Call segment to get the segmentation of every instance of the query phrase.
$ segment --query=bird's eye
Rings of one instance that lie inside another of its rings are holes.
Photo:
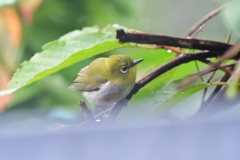
[[[128,71],[128,67],[124,67],[126,66],[123,67],[119,70],[123,73],[127,73]]]

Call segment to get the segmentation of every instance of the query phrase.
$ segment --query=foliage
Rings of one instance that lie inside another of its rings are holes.
[[[48,75],[58,71],[63,68],[65,68],[77,62],[109,50],[115,49],[121,47],[128,47],[132,45],[129,43],[121,44],[116,41],[115,37],[115,33],[116,29],[121,28],[126,28],[121,26],[115,25],[109,26],[102,29],[97,28],[99,27],[91,27],[85,28],[81,30],[76,30],[65,35],[61,37],[56,41],[50,42],[43,46],[43,51],[34,55],[29,61],[24,62],[20,68],[16,71],[10,82],[8,86],[8,90],[2,91],[1,90],[0,95],[4,95],[9,94],[16,91],[16,90],[28,85],[35,81],[40,80]],[[174,90],[171,86],[172,86],[171,81],[178,79],[178,75],[174,74],[176,72],[182,72],[181,69],[175,69],[161,76],[157,81],[158,85],[153,86],[154,83],[149,85],[144,89],[151,87],[150,91],[143,90],[139,92],[135,98],[135,102],[144,104],[138,109],[143,111],[144,110],[140,108],[147,108],[144,112],[144,114],[153,113],[153,111],[160,110],[171,107],[178,102],[196,92],[208,86],[209,85],[195,85],[184,90],[178,91]],[[164,63],[173,58],[173,54],[166,52],[160,52],[159,59],[155,61],[159,64]],[[154,63],[155,54],[152,58],[148,56],[144,56],[150,63]],[[165,82],[169,82],[167,84],[159,85]],[[155,114],[158,113],[158,115],[163,112],[154,112]],[[192,72],[185,72],[185,75]],[[140,101],[140,99],[145,99],[145,101]]]
[[[175,54],[163,49],[147,49],[141,46],[134,46],[129,43],[119,44],[115,38],[115,29],[122,28],[129,30],[125,27],[117,25],[106,25],[109,24],[114,24],[118,18],[118,23],[130,27],[135,26],[134,24],[138,18],[136,10],[132,10],[134,3],[127,5],[118,1],[105,0],[101,3],[93,0],[89,2],[75,0],[71,2],[60,0],[53,0],[48,2],[44,1],[41,5],[39,0],[34,10],[38,7],[32,19],[24,14],[16,16],[23,17],[23,25],[19,27],[22,35],[22,44],[17,46],[19,54],[14,63],[24,60],[29,59],[21,64],[21,66],[17,69],[8,85],[8,89],[0,91],[0,96],[10,94],[16,91],[15,96],[8,107],[9,109],[14,108],[24,107],[28,108],[33,107],[38,107],[42,108],[47,107],[64,107],[70,110],[76,110],[77,102],[82,99],[79,93],[70,91],[67,88],[71,83],[74,77],[80,69],[88,64],[92,60],[101,56],[108,56],[112,54],[125,54],[130,56],[134,59],[145,58],[146,60],[138,66],[138,80],[147,73],[157,67],[175,58]],[[139,117],[158,117],[166,112],[178,103],[211,85],[205,82],[199,81],[181,90],[177,90],[173,88],[174,84],[188,75],[196,72],[197,69],[194,61],[186,64],[179,66],[165,73],[148,84],[137,93],[130,102],[128,107],[122,112],[122,116],[130,114]],[[237,20],[229,18],[233,14],[231,10],[226,10],[225,17],[234,26],[238,25]],[[199,68],[204,68],[206,65],[199,63]],[[46,43],[39,53],[40,48],[44,43]],[[98,10],[94,9],[97,4],[99,6]],[[97,23],[100,27],[94,26]],[[115,5],[115,10],[111,9]],[[93,26],[94,27],[83,27],[85,26]],[[223,75],[218,72],[217,75]],[[75,28],[83,28],[81,30]],[[12,57],[11,61],[14,61]]]

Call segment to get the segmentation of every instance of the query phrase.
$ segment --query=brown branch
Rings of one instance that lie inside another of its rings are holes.
[[[219,66],[215,68],[216,67],[211,67],[211,66],[206,68],[206,69],[200,71],[192,74],[187,77],[187,78],[180,82],[175,86],[178,89],[182,89],[190,85],[195,82],[198,78],[209,73],[217,70],[218,69],[222,70],[223,72],[222,68],[225,68],[230,66],[235,65],[236,62],[232,62],[234,63],[230,63],[222,66]],[[232,72],[228,70],[228,71],[224,73],[229,74],[231,75]]]
[[[207,21],[218,14],[219,12],[220,14],[220,10],[221,12],[223,8],[227,6],[228,3],[212,11],[205,16],[194,25],[186,35],[185,37],[191,37],[193,33],[197,31],[197,29],[198,31],[200,27]]]
[[[171,50],[173,52],[177,52],[175,53],[179,54],[186,53],[178,48],[170,47],[171,46],[156,45],[152,45],[142,44],[132,43],[131,46],[142,48],[149,49],[162,49]]]
[[[204,26],[204,24],[202,25],[196,30],[194,35],[190,37],[185,37],[188,38],[196,38],[197,35],[201,32],[202,32],[202,30]]]
[[[203,26],[204,28],[204,23],[206,22],[214,16],[216,16],[226,5],[226,4],[222,6],[209,13],[197,22],[190,30],[186,35],[185,37],[189,38],[190,37],[195,38],[200,31],[201,33]],[[196,65],[198,71],[199,71],[199,67],[198,66],[197,61],[195,61],[195,65]],[[204,99],[206,93],[207,87],[204,91],[203,99],[202,100]],[[203,82],[203,77],[202,76],[200,77]],[[193,37],[192,35],[195,33],[195,34]],[[213,73],[212,75],[214,75]]]
[[[232,75],[232,71],[229,70],[224,67],[220,66],[220,63],[219,62],[215,63],[205,59],[204,60],[200,60],[200,61],[209,65],[211,65],[208,67],[213,68],[215,68],[223,71],[224,72],[229,74]]]
[[[224,86],[219,86],[221,85],[217,86],[216,87],[214,90],[205,102],[203,102],[203,103],[197,113],[197,114],[201,114],[205,111],[208,106],[216,96],[217,94]],[[230,75],[226,73],[225,74],[220,81],[221,82],[227,82],[231,75]],[[237,62],[235,62],[237,61],[233,62],[231,66],[229,66],[231,71],[233,71],[234,67],[235,66]]]
[[[122,29],[118,29],[117,32],[116,38],[118,39],[120,43],[130,42],[144,44],[151,44],[169,46],[178,47],[192,49],[207,50],[212,51],[223,52],[230,48],[232,46],[231,45],[224,43],[206,40],[194,39],[180,38],[167,36],[154,34],[144,33],[127,33]]]
[[[238,44],[232,46],[222,55],[220,55],[222,56],[218,58],[220,62],[221,62],[227,59],[231,59],[237,57],[239,53],[240,49],[240,42],[236,43]]]
[[[200,109],[203,105],[204,101],[207,94],[208,87],[206,87],[203,92],[202,98],[201,100],[201,104],[200,107],[201,105]],[[207,83],[211,83],[210,82],[214,76],[217,70],[216,70],[214,71],[213,71],[209,78],[208,77]],[[227,73],[224,74],[227,75]]]
[[[195,66],[198,72],[200,71],[199,64],[198,66],[197,60],[194,61],[195,65]],[[204,82],[204,78],[201,76],[200,75],[200,79]],[[203,60],[202,59],[202,61],[203,61]]]
[[[229,32],[226,39],[226,43],[229,43],[231,38],[231,34],[232,34],[230,30]]]
[[[181,54],[186,53],[178,48],[174,48],[169,46],[163,46],[163,48],[167,50],[172,50],[170,51],[174,52],[178,54]]]
[[[208,88],[205,88],[204,91],[201,102],[201,105],[199,106],[203,106],[203,105],[207,92]],[[217,70],[213,71],[209,78],[208,77],[207,83],[210,83],[215,74]],[[230,74],[229,74],[226,72],[225,71],[225,75],[229,75],[230,76]]]
[[[211,94],[205,102],[205,96],[206,98],[208,88],[205,88],[204,91],[201,102],[201,106],[198,112],[196,113],[198,114],[203,112],[207,106],[212,100],[215,96],[220,90],[223,86],[218,85]],[[222,78],[220,82],[225,82],[229,79],[232,74],[225,73],[225,74]],[[231,38],[231,29],[228,34],[225,42],[228,43],[229,43],[229,42]],[[215,70],[211,75],[207,81],[207,83],[211,82],[211,81],[215,74],[217,70]],[[232,72],[235,65],[235,64],[229,67],[231,72]],[[216,62],[219,64],[220,64],[219,62],[221,61]]]
[[[222,56],[229,48],[234,49],[235,53],[236,48],[229,44],[212,41],[201,40],[195,39],[190,39],[178,38],[160,35],[137,32],[126,33],[121,29],[117,30],[117,34],[116,38],[118,39],[120,43],[130,42],[144,44],[153,44],[163,46],[167,46],[180,47],[194,49],[201,49],[205,51],[186,54],[182,54],[182,55],[166,63],[150,72],[135,83],[135,86],[126,98],[128,102],[132,97],[135,94],[143,87],[157,77],[166,72],[177,66],[194,60],[198,60],[203,61],[207,58],[216,57]],[[109,116],[110,120],[114,120],[120,112],[124,106],[120,100],[113,108]],[[219,68],[226,67],[227,65],[220,67],[214,64],[218,68],[214,68],[208,69],[213,71]],[[223,69],[228,75],[229,72]],[[233,51],[229,52],[232,53]]]
[[[83,115],[86,120],[91,123],[96,123],[96,122],[91,111],[89,109],[83,100],[82,99],[79,103],[80,108],[81,107]]]

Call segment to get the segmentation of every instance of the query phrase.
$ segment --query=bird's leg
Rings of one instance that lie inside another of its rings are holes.
[[[114,121],[120,112],[122,108],[127,106],[128,100],[125,98],[123,99],[118,102],[113,106],[108,114],[108,120],[110,121]]]
[[[111,107],[108,108],[104,110],[102,106],[100,107],[101,106],[96,106],[97,111],[98,109],[98,114],[94,114],[97,115],[95,116],[100,118],[97,118],[96,117],[96,122],[101,122],[105,123],[108,122],[112,122],[114,121],[116,117],[119,113],[121,109],[119,111],[118,108],[122,108],[127,106],[128,100],[125,98],[121,100]]]
[[[100,123],[105,122],[108,118],[109,113],[111,110],[111,108],[107,108],[106,110],[106,107],[100,106],[95,106],[95,114],[94,118],[95,116],[95,121]]]
[[[105,111],[107,110],[102,110],[101,107],[96,107],[99,109],[97,110],[101,110],[99,111],[103,114],[102,117],[107,118],[108,118],[108,116],[110,112],[109,110]]]

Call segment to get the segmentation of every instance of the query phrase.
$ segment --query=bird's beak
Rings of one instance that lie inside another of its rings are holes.
[[[132,66],[131,67],[135,66],[136,65],[146,59],[137,59],[139,60],[134,60]]]

